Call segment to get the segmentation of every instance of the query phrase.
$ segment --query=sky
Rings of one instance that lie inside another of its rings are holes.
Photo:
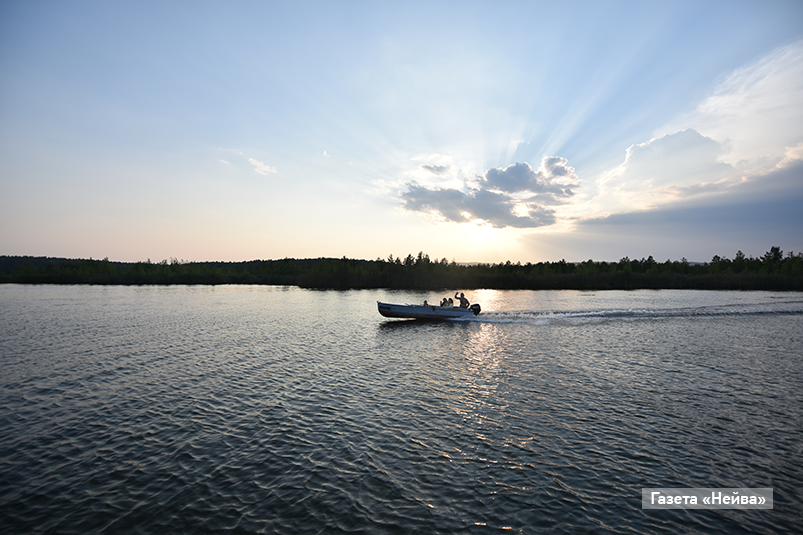
[[[419,253],[460,262],[616,261],[623,257],[707,261],[713,257],[758,256],[778,245],[786,253],[803,251],[803,1],[475,2],[154,2],[14,1],[0,1],[0,254],[136,261],[174,259],[190,261],[336,257],[371,259]]]

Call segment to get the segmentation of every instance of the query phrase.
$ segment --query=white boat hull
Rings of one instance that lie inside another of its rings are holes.
[[[474,304],[470,308],[444,307],[433,305],[403,305],[377,302],[378,310],[382,316],[390,318],[400,318],[438,320],[455,319],[471,317],[479,314],[480,308],[479,304]]]

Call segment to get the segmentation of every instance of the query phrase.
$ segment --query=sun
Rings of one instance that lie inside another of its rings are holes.
[[[508,234],[504,229],[496,228],[484,220],[474,220],[469,223],[462,224],[465,241],[477,250],[486,249],[490,246],[494,249],[504,248],[510,241]]]

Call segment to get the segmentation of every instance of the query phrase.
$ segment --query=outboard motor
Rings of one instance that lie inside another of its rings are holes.
[[[474,314],[475,316],[479,314],[481,310],[481,309],[480,305],[475,303],[476,304],[472,304],[469,308]]]

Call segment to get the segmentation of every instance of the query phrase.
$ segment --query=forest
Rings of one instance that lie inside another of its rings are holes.
[[[637,259],[623,258],[617,262],[594,261],[574,262],[565,261],[532,263],[462,264],[445,259],[433,259],[423,252],[401,258],[390,255],[387,259],[365,260],[342,258],[259,260],[239,262],[193,262],[173,259],[154,262],[150,260],[131,263],[91,259],[74,259],[24,256],[0,256],[0,283],[37,284],[150,285],[204,285],[237,284],[290,285],[313,289],[362,289],[377,288],[431,290],[452,289],[566,289],[589,290],[624,289],[795,290],[803,290],[803,253],[784,253],[779,246],[773,246],[762,257],[747,257],[739,250],[733,258],[714,256],[710,262],[694,263],[686,260],[658,262],[652,257]]]

